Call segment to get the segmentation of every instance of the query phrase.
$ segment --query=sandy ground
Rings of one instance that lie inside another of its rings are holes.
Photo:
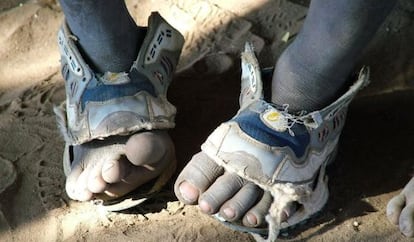
[[[126,213],[107,213],[90,203],[77,203],[69,200],[63,191],[64,179],[61,162],[63,143],[56,127],[52,107],[64,99],[63,81],[59,71],[59,56],[56,43],[56,32],[63,18],[58,5],[52,0],[32,1],[1,0],[0,8],[0,241],[253,241],[249,235],[227,229],[214,219],[202,214],[193,206],[184,206],[175,200],[170,183],[162,193],[145,204]],[[414,116],[411,112],[414,101],[413,85],[414,67],[413,25],[414,5],[408,1],[401,1],[364,54],[359,63],[372,66],[372,83],[351,106],[347,125],[344,131],[337,161],[329,168],[331,198],[321,215],[297,230],[284,234],[284,241],[408,241],[386,220],[384,210],[386,203],[409,180],[413,162],[412,139],[414,135]],[[246,40],[252,41],[260,53],[259,58],[263,66],[271,66],[281,52],[297,33],[306,15],[306,1],[262,0],[221,1],[217,0],[141,0],[128,0],[128,7],[139,24],[146,25],[146,19],[151,10],[157,10],[185,35],[186,43],[175,80],[169,92],[170,100],[178,106],[177,128],[170,132],[177,146],[178,159],[181,168],[199,148],[200,144],[219,123],[231,117],[237,109],[239,86],[239,51]]]

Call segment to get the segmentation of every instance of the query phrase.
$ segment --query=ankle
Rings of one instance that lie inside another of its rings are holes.
[[[122,0],[113,0],[109,1],[101,0],[88,1],[76,0],[60,0],[66,21],[71,31],[77,38],[77,46],[82,55],[89,65],[95,72],[102,73],[109,71],[112,72],[119,72],[128,71],[137,56],[141,43],[145,36],[145,30],[138,28],[134,20],[129,13],[124,1]]]
[[[108,71],[113,72],[124,72],[128,71],[133,63],[136,59],[141,46],[145,37],[146,30],[143,28],[134,28],[134,31],[114,36],[108,35],[104,38],[96,38],[93,36],[84,35],[84,38],[79,38],[78,47],[86,61],[95,72],[104,73]]]
[[[293,112],[304,111],[311,112],[323,108],[339,96],[343,86],[347,79],[348,74],[342,74],[341,71],[333,72],[333,68],[325,66],[322,64],[308,63],[309,58],[301,58],[301,56],[293,53],[301,53],[289,47],[282,55],[276,64],[272,82],[272,102],[281,106],[287,104],[289,105],[289,111]]]

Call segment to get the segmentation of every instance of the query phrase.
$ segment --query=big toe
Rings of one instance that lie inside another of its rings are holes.
[[[186,203],[194,203],[197,201],[200,194],[199,195],[199,190],[197,187],[186,181],[183,181],[179,186],[179,193]]]
[[[192,159],[182,171],[178,177],[175,183],[175,193],[179,200],[187,204],[193,204],[197,203],[200,194],[207,190],[210,185],[215,181],[217,177],[224,173],[224,169],[219,166],[213,161],[205,154],[205,153],[201,152],[195,155],[194,155]]]
[[[166,131],[154,131],[152,132],[143,132],[132,135],[128,140],[126,144],[126,150],[125,152],[126,156],[131,163],[137,166],[142,165],[150,165],[157,164],[166,159],[163,159],[166,155],[173,152],[174,148],[173,144],[170,137]]]

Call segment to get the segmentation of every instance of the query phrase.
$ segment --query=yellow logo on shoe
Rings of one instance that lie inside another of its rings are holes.
[[[279,112],[273,111],[271,112],[270,112],[266,118],[268,118],[266,119],[272,122],[277,121],[280,117],[281,116]]]
[[[107,79],[108,81],[112,82],[117,80],[118,74],[119,73],[116,73],[108,72]]]
[[[279,132],[283,132],[287,130],[288,124],[286,117],[275,109],[269,109],[263,114],[262,119],[265,124],[269,127]]]
[[[105,72],[104,75],[99,78],[99,80],[103,83],[107,85],[116,85],[128,83],[130,79],[129,78],[127,73],[125,72],[116,73],[112,72]]]

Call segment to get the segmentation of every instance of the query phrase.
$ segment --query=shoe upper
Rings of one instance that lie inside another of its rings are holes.
[[[101,139],[113,135],[127,135],[142,130],[173,128],[176,109],[167,99],[166,94],[178,61],[184,41],[182,35],[170,25],[157,13],[153,13],[150,17],[146,36],[135,61],[128,72],[116,73],[107,72],[102,74],[95,73],[88,65],[82,57],[76,45],[76,37],[71,34],[68,26],[64,23],[58,34],[58,42],[61,54],[62,74],[65,80],[66,102],[59,107],[55,109],[60,126],[67,142],[74,145],[84,143],[94,139]]]
[[[228,170],[235,172],[245,178],[265,187],[276,183],[311,184],[323,164],[332,159],[345,121],[348,105],[359,89],[368,84],[368,69],[362,69],[359,78],[344,95],[334,102],[321,110],[315,111],[307,114],[295,115],[288,113],[287,107],[277,107],[273,104],[266,102],[263,97],[262,83],[259,65],[250,44],[246,44],[246,49],[242,56],[242,78],[240,102],[240,110],[231,120],[220,125],[208,138],[201,149],[217,162]]]
[[[365,68],[361,70],[358,80],[351,86],[347,92],[325,108],[309,113],[290,114],[287,106],[279,107],[264,100],[261,72],[251,44],[246,43],[245,50],[242,54],[242,66],[240,108],[236,115],[230,120],[220,125],[207,139],[202,145],[202,151],[228,172],[234,173],[258,186],[271,194],[274,199],[266,216],[268,227],[267,241],[275,241],[279,234],[280,230],[300,223],[311,217],[323,208],[327,201],[329,192],[325,172],[325,167],[335,156],[337,144],[343,127],[348,106],[358,90],[368,84],[369,69]],[[284,221],[283,219],[284,209],[292,203],[298,203],[298,209]],[[260,242],[263,238],[255,236]]]

